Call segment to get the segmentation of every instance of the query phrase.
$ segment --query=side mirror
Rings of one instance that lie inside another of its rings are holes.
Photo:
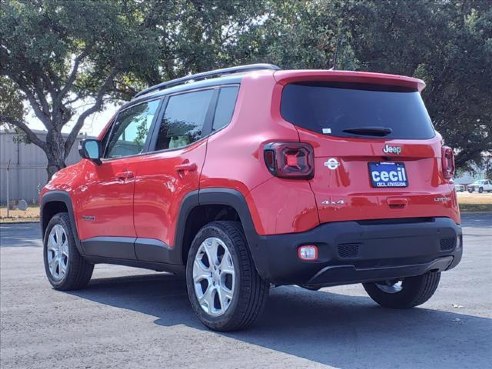
[[[79,147],[79,152],[81,157],[92,161],[99,166],[101,163],[101,156],[102,152],[101,145],[100,141],[93,139],[85,139],[80,142]]]

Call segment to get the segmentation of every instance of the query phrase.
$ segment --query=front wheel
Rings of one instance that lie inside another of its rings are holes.
[[[422,304],[431,298],[439,284],[441,272],[430,272],[423,275],[399,279],[368,283],[364,283],[363,286],[367,293],[375,302],[384,307],[399,309],[405,309],[414,307]]]
[[[247,328],[256,320],[265,306],[269,290],[269,283],[261,279],[256,270],[240,223],[228,221],[217,221],[205,225],[198,233],[192,243],[188,256],[186,271],[186,280],[189,299],[194,311],[203,324],[212,330],[221,331],[229,331]]]
[[[94,265],[86,261],[79,253],[75,244],[74,236],[70,219],[67,213],[59,213],[52,217],[47,226],[43,241],[44,245],[43,252],[45,268],[46,274],[51,285],[57,290],[74,290],[83,288],[87,286],[92,276]]]
[[[479,193],[483,193],[483,189],[481,186],[478,191]]]

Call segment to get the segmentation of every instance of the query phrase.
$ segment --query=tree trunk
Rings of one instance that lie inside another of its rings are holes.
[[[46,141],[46,150],[45,152],[48,160],[47,171],[49,181],[56,172],[66,167],[65,160],[64,162],[65,154],[65,144],[64,139],[61,133],[55,130],[51,130],[47,132]]]

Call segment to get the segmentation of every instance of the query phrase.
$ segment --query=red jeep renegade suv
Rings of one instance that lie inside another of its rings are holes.
[[[458,206],[452,179],[455,170],[453,152],[434,129],[420,95],[425,83],[417,79],[395,75],[329,70],[281,70],[274,65],[256,64],[212,71],[165,82],[139,93],[117,113],[97,139],[87,139],[80,144],[81,162],[58,172],[40,193],[45,268],[49,281],[57,290],[72,290],[87,286],[95,263],[112,263],[185,274],[190,303],[198,317],[208,328],[223,331],[245,328],[255,321],[265,304],[270,285],[296,284],[310,289],[361,282],[371,298],[383,307],[408,308],[424,303],[435,293],[442,272],[458,265],[462,255],[462,236]]]

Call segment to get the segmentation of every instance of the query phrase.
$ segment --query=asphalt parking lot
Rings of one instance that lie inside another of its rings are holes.
[[[117,266],[97,265],[89,289],[71,293],[57,292],[51,288],[44,275],[39,224],[0,225],[1,285],[0,291],[1,313],[0,368],[294,368],[490,368],[492,361],[492,213],[463,215],[465,253],[462,262],[455,270],[443,273],[439,289],[431,300],[419,308],[403,311],[381,309],[369,299],[360,285],[335,287],[313,292],[292,286],[272,289],[266,312],[256,326],[245,332],[221,334],[208,331],[195,318],[188,303],[183,281],[171,275]]]

